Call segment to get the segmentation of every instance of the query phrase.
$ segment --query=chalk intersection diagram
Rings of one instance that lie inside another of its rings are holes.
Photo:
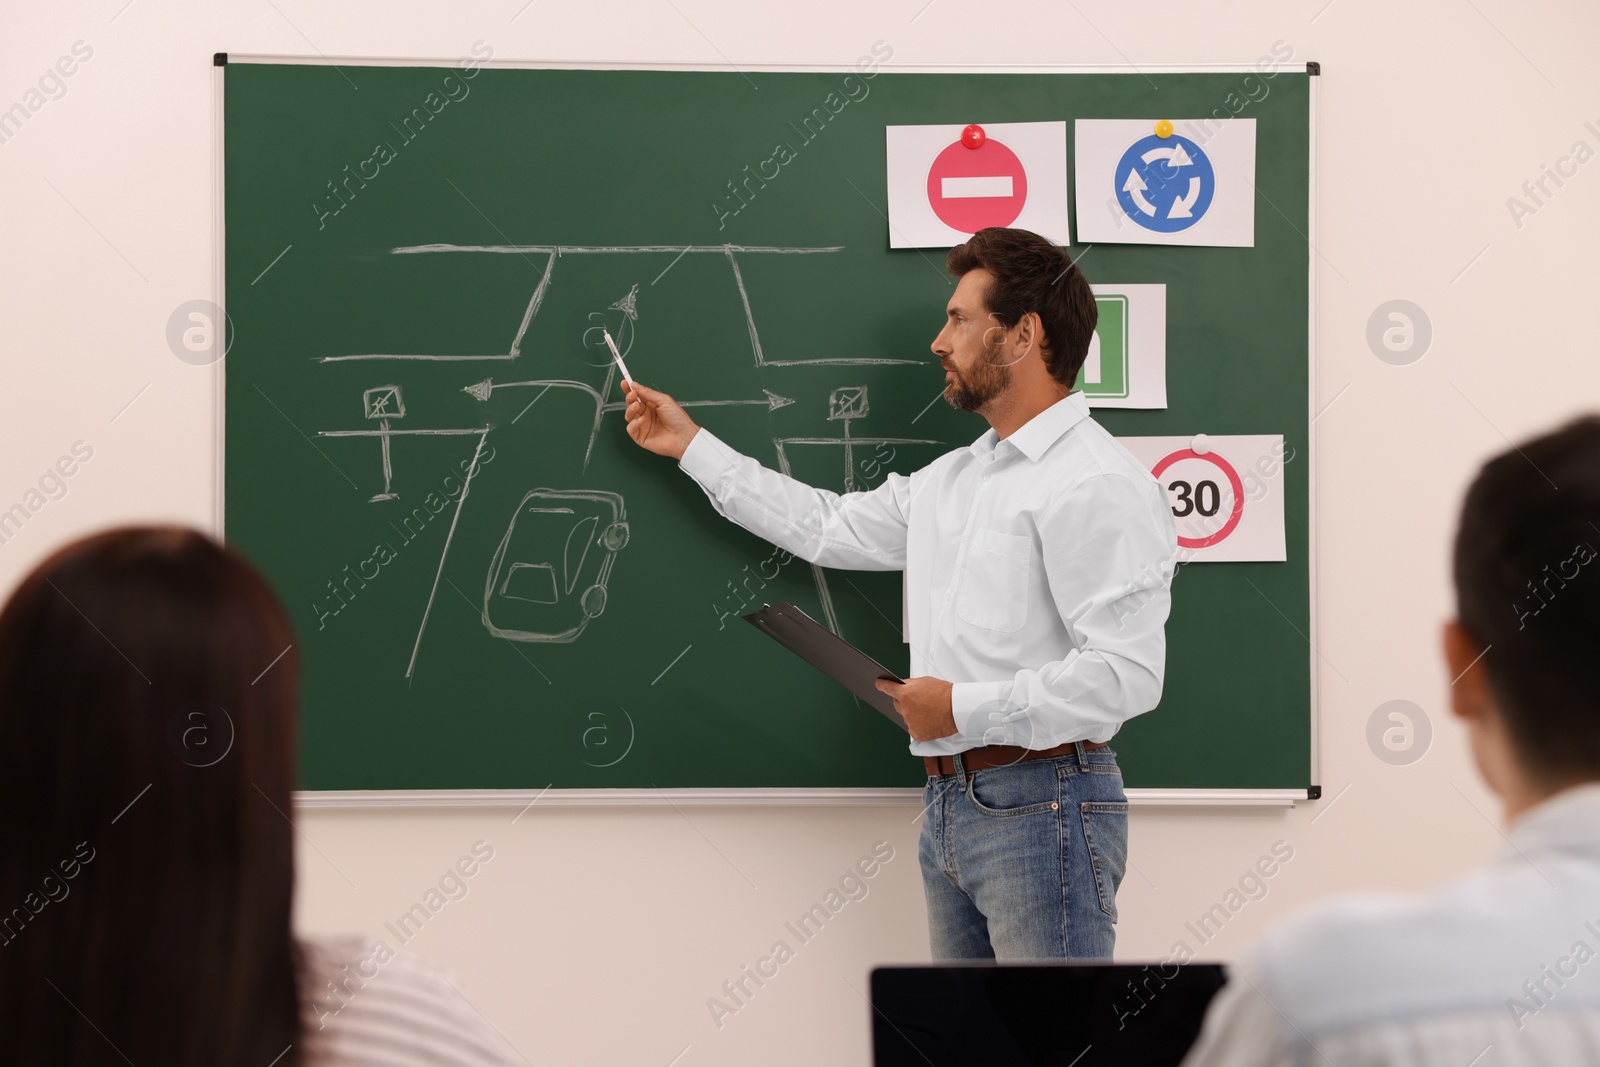
[[[517,642],[573,643],[607,607],[609,576],[631,537],[624,496],[612,490],[539,485],[524,491],[485,570],[480,619],[490,637]],[[544,267],[506,352],[477,355],[413,353],[351,353],[320,357],[320,363],[488,362],[515,363],[549,289],[559,261],[566,256],[662,254],[723,256],[745,320],[753,363],[758,368],[818,365],[923,365],[925,361],[859,355],[774,361],[765,355],[740,266],[741,257],[823,255],[843,251],[843,246],[811,247],[712,245],[647,245],[619,246],[427,244],[392,248],[392,255],[544,255]],[[405,676],[412,679],[455,534],[494,422],[471,427],[422,428],[415,425],[419,398],[413,394],[410,419],[400,385],[386,383],[388,373],[362,392],[362,428],[319,430],[319,437],[376,438],[383,475],[383,490],[368,501],[377,505],[405,498],[405,472],[394,462],[393,437],[476,437],[475,446],[421,616]],[[580,472],[586,472],[605,417],[625,410],[625,401],[608,401],[619,371],[606,353],[606,378],[599,388],[571,377],[531,377],[499,382],[492,374],[458,387],[480,403],[508,390],[528,391],[529,401],[500,432],[512,432],[518,420],[551,390],[577,391],[594,406]],[[934,439],[852,435],[851,422],[869,415],[866,385],[842,385],[829,395],[827,420],[841,423],[838,437],[785,437],[772,439],[780,470],[791,473],[790,449],[807,446],[839,447],[843,453],[846,493],[856,488],[854,448],[861,445],[940,444]],[[620,315],[612,332],[624,359],[639,337],[639,283],[606,308]],[[683,407],[752,406],[774,411],[797,401],[763,387],[759,396],[679,400]],[[841,631],[823,567],[811,566],[826,623],[836,633]],[[585,348],[602,354],[606,313],[596,312],[581,341]]]

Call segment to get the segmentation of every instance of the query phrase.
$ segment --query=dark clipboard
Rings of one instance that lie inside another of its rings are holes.
[[[901,683],[899,676],[807,615],[804,611],[787,602],[767,605],[743,618],[807,662],[839,683],[909,733],[909,729],[902,716],[894,708],[892,698],[875,687],[874,682],[881,677]]]

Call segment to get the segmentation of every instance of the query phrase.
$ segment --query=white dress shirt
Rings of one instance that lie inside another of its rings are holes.
[[[679,460],[722,515],[802,559],[830,568],[906,571],[911,676],[933,675],[951,682],[956,735],[909,745],[916,755],[950,754],[985,744],[1011,744],[1040,749],[1075,740],[1108,741],[1126,719],[1155,707],[1163,690],[1165,630],[1176,551],[1176,530],[1165,491],[1147,470],[1090,417],[1082,391],[1073,391],[1000,441],[993,427],[968,447],[955,449],[910,475],[893,473],[876,489],[842,495],[806,485],[733,450],[702,427]]]
[[[1495,1067],[1600,1064],[1600,783],[1566,789],[1523,814],[1508,832],[1507,844],[1492,865],[1427,897],[1370,896],[1346,898],[1302,915],[1270,931],[1256,950],[1230,969],[1230,981],[1212,1004],[1202,1034],[1183,1067],[1283,1067],[1327,1063],[1343,1067]]]

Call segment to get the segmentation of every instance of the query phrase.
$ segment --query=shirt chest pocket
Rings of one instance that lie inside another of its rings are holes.
[[[986,528],[977,528],[968,547],[955,603],[958,616],[972,625],[1000,632],[1013,632],[1025,625],[1028,608],[1032,553],[1031,539],[1025,535],[1009,534]]]

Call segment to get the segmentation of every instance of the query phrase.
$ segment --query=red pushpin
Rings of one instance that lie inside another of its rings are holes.
[[[964,146],[969,149],[978,149],[986,142],[986,133],[979,124],[968,124],[961,133],[961,140]]]

